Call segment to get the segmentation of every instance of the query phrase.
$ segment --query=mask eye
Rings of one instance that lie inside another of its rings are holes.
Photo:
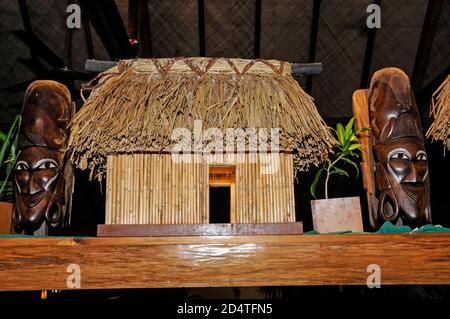
[[[16,165],[15,170],[17,171],[28,170],[28,165],[26,163],[22,162],[18,162]]]
[[[427,156],[425,152],[424,151],[420,151],[418,152],[416,157],[418,161],[425,161],[427,160]]]
[[[57,168],[56,162],[55,164],[54,162],[50,160],[46,160],[40,164],[39,165],[37,168],[38,169],[50,169]]]
[[[409,155],[407,153],[400,151],[395,153],[389,158],[392,159],[396,159],[409,160]]]

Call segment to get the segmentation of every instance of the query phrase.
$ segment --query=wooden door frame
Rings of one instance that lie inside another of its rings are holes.
[[[236,175],[236,166],[225,166],[210,166],[208,173],[208,190],[210,186],[225,187],[230,187],[230,223],[235,225],[236,221]],[[213,177],[210,176],[213,175]]]

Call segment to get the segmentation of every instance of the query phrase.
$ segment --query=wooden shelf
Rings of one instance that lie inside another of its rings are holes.
[[[369,264],[378,264],[381,268],[381,284],[450,284],[450,234],[432,234],[358,235],[273,235],[210,237],[193,236],[189,237],[113,238],[0,238],[0,290],[34,290],[67,289],[66,282],[69,274],[66,270],[69,264],[79,264],[81,271],[81,289],[180,287],[315,285],[365,285],[368,275],[366,271]]]

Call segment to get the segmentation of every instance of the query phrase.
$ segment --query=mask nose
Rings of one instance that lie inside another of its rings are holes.
[[[44,190],[41,185],[37,182],[35,174],[29,173],[28,174],[28,178],[27,176],[26,180],[22,181],[24,185],[23,187],[20,187],[21,193],[27,194],[29,195],[33,195],[43,190]],[[21,184],[19,181],[19,185]]]
[[[423,182],[423,176],[420,176],[416,166],[416,163],[412,162],[410,166],[410,168],[407,174],[403,179],[402,182],[405,183],[419,183]]]

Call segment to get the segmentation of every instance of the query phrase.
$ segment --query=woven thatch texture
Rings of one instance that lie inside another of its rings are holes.
[[[99,178],[103,173],[106,155],[124,153],[170,151],[172,146],[171,135],[174,128],[186,128],[193,132],[194,120],[201,120],[203,130],[213,127],[220,129],[225,136],[227,128],[280,128],[280,150],[294,152],[294,163],[296,170],[305,170],[311,165],[318,165],[327,157],[335,141],[316,109],[312,98],[305,93],[290,75],[290,64],[278,61],[198,58],[176,58],[123,61],[118,66],[101,74],[90,87],[94,89],[85,104],[72,122],[69,148],[72,153],[72,161],[80,167],[89,166]]]
[[[433,122],[428,131],[427,132],[427,137],[431,137],[433,141],[435,140],[442,141],[450,150],[450,74],[442,85],[437,89],[432,98],[432,103],[430,112],[430,116],[433,118]]]

